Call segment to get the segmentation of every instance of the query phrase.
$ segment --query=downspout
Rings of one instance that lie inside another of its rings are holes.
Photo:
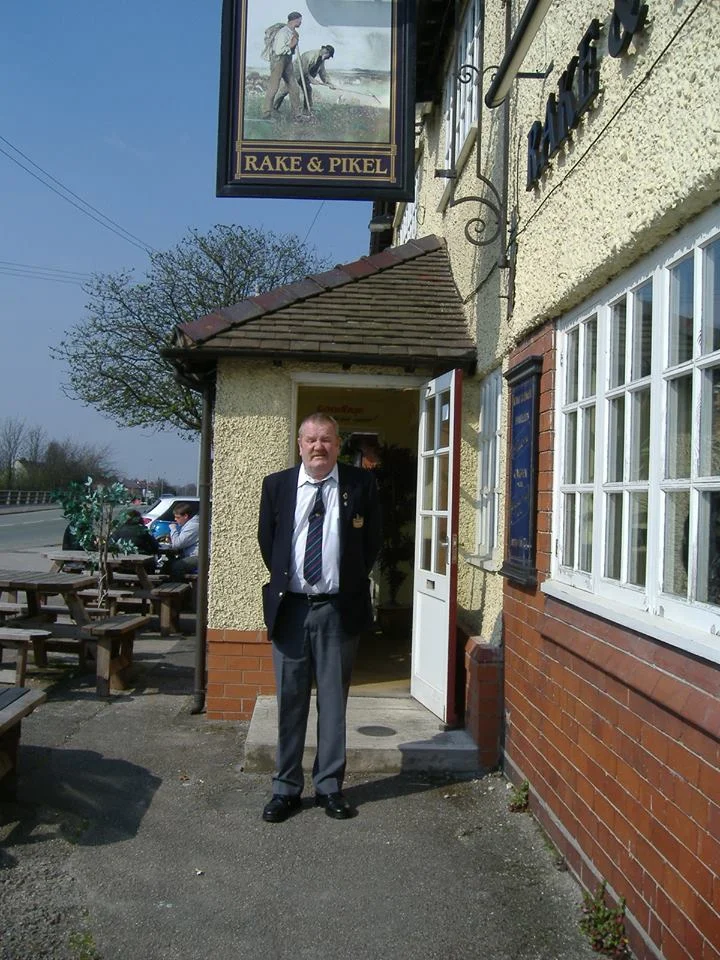
[[[213,383],[204,382],[202,390],[201,442],[199,472],[199,508],[200,516],[205,518],[205,523],[201,525],[198,550],[197,611],[193,706],[190,712],[194,714],[202,713],[205,704],[206,682],[207,616],[211,518],[211,498],[210,494],[211,480],[212,418]]]

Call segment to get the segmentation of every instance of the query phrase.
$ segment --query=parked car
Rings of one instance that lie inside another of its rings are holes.
[[[196,511],[199,511],[199,498],[195,497],[174,495],[161,497],[154,501],[143,513],[143,520],[155,540],[170,534],[170,525],[173,521],[175,504],[188,503],[196,506]]]

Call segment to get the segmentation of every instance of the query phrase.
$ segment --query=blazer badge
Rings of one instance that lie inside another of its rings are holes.
[[[356,513],[352,520],[353,527],[358,529],[363,527],[364,523],[364,517]]]

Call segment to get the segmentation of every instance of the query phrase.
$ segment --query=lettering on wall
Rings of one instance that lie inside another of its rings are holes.
[[[531,190],[536,186],[552,159],[571,136],[584,114],[589,111],[600,91],[597,42],[600,36],[601,27],[599,19],[593,19],[579,43],[577,55],[573,56],[558,81],[558,92],[549,94],[546,104],[544,121],[536,120],[528,131],[527,170],[526,190]],[[642,30],[646,22],[648,6],[638,0],[615,0],[608,28],[608,51],[611,57],[618,58],[626,52],[634,35]]]

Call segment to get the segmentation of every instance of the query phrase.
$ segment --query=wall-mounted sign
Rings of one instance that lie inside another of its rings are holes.
[[[510,467],[506,554],[500,573],[524,585],[534,585],[537,580],[535,556],[536,548],[537,456],[539,382],[542,368],[542,357],[531,357],[504,374],[510,389],[510,440],[509,463]]]
[[[217,192],[218,196],[409,200],[413,199],[413,165],[414,39],[411,0],[304,0],[296,6],[279,0],[224,0],[223,13]]]
[[[526,190],[531,190],[536,186],[551,160],[569,138],[583,116],[591,107],[600,91],[597,42],[601,31],[600,20],[593,19],[578,46],[578,54],[571,59],[558,82],[558,94],[551,93],[547,99],[544,123],[537,119],[528,132],[527,170]],[[642,30],[647,19],[648,6],[638,0],[615,0],[608,28],[608,52],[614,59],[625,53],[634,35]]]

